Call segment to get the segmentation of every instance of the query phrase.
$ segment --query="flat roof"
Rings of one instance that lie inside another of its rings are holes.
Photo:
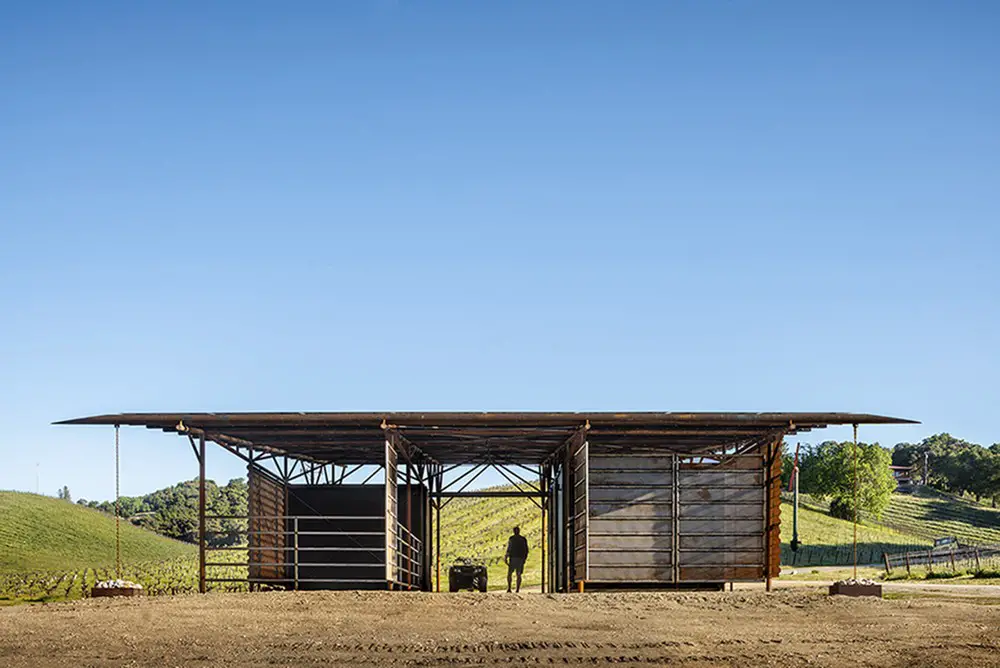
[[[592,442],[648,450],[667,450],[696,453],[755,440],[782,430],[789,434],[836,425],[863,424],[912,424],[916,421],[871,414],[828,412],[358,412],[286,412],[178,413],[127,413],[92,416],[56,422],[61,425],[106,425],[139,426],[171,432],[204,432],[209,440],[256,446],[291,457],[347,465],[380,463],[384,457],[385,429],[393,429],[428,458],[441,464],[461,464],[490,458],[511,463],[540,463],[581,429],[586,429]]]

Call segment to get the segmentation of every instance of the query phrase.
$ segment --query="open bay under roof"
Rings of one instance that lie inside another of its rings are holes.
[[[168,432],[202,434],[216,442],[264,449],[293,458],[348,465],[381,463],[384,457],[385,429],[393,429],[423,457],[440,464],[462,464],[480,455],[511,463],[536,464],[545,460],[582,428],[602,444],[695,453],[754,440],[780,431],[789,434],[836,425],[865,424],[901,424],[915,421],[878,415],[845,413],[616,412],[255,412],[247,413],[128,413],[94,416],[63,421],[56,424],[143,426]]]

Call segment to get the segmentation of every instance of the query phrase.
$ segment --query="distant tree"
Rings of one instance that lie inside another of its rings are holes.
[[[72,502],[71,494],[68,486],[64,486],[57,491],[57,497],[62,500]]]
[[[831,503],[831,514],[847,519],[853,517],[855,480],[853,443],[828,441],[809,448],[800,454],[800,483],[803,491],[822,499],[829,498]],[[880,518],[888,506],[896,486],[896,482],[889,468],[892,458],[888,450],[876,444],[859,443],[857,447],[857,483],[858,509]]]
[[[788,490],[794,467],[794,456],[786,450],[782,453],[781,484],[781,490]]]
[[[898,443],[893,447],[892,454],[892,465],[897,466],[914,466],[922,463],[924,448],[919,444],[915,444],[905,442]]]
[[[198,517],[198,484],[196,480],[190,480],[138,497],[119,497],[119,512],[121,516],[130,518],[137,525],[177,539],[193,542],[197,539]],[[206,510],[208,515],[245,517],[247,513],[248,488],[245,479],[235,478],[221,488],[212,480],[206,480]],[[209,519],[206,527],[209,532],[207,543],[213,547],[237,544],[245,539],[246,520],[238,519]],[[91,501],[91,506],[110,514],[114,513],[114,503],[106,501],[99,503]]]

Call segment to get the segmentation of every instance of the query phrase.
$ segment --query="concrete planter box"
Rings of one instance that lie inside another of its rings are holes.
[[[840,595],[858,597],[865,596],[882,597],[882,584],[841,583],[834,583],[829,588],[829,596]]]
[[[91,597],[105,597],[128,596],[139,596],[143,594],[144,590],[130,587],[121,588],[107,587],[102,588],[94,587],[91,591]]]

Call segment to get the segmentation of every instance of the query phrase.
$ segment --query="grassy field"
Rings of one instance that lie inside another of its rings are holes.
[[[103,513],[54,498],[27,493],[0,490],[0,604],[23,601],[46,601],[82,597],[97,581],[113,578],[115,561],[115,519]],[[189,590],[197,575],[197,549],[192,545],[167,538],[122,521],[121,525],[123,576],[143,584],[152,591],[160,593]]]
[[[821,565],[840,565],[853,563],[853,523],[829,516],[822,512],[804,507],[800,503],[799,518],[799,539],[802,545],[796,553],[790,547],[793,529],[792,522],[793,509],[790,503],[783,503],[781,510],[782,565],[790,567]],[[862,524],[858,528],[858,563],[867,564],[881,563],[883,552],[897,552],[912,549],[923,549],[932,543],[928,539],[882,526]]]
[[[946,536],[956,536],[960,542],[972,544],[1000,544],[1000,510],[990,508],[961,499],[929,490],[920,490],[915,495],[894,494],[891,504],[881,521],[886,524],[928,539]]]
[[[1000,544],[1000,510],[990,508],[962,499],[920,487],[915,494],[893,494],[889,507],[879,520],[862,514],[863,523],[872,526],[883,526],[917,538],[926,544],[939,537],[954,536],[962,543],[973,544]],[[825,512],[829,504],[802,494],[802,505]]]
[[[22,572],[53,569],[97,568],[113,566],[115,562],[115,519],[103,513],[51,497],[19,492],[0,491],[0,572]],[[131,562],[159,561],[194,556],[197,550],[192,545],[161,536],[123,521],[121,527],[123,560]]]

